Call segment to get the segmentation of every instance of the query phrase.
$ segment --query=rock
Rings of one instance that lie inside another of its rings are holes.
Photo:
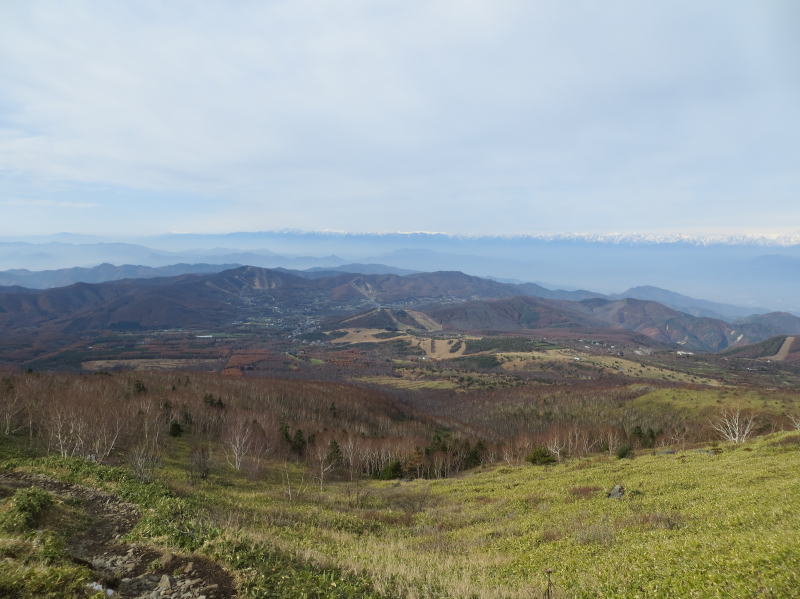
[[[162,567],[167,568],[171,565],[175,558],[175,556],[171,553],[167,552],[160,557],[159,562]]]
[[[165,573],[161,578],[158,584],[157,588],[165,590],[169,590],[173,588],[174,583],[174,579],[170,576]]]
[[[188,562],[185,567],[184,569],[184,573],[189,574],[191,573],[194,568],[194,563],[192,562]]]
[[[607,495],[608,498],[617,499],[621,499],[625,493],[625,488],[621,485],[615,485]]]

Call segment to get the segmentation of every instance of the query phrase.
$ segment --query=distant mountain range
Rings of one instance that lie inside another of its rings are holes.
[[[326,270],[354,265],[380,264],[404,271],[459,271],[478,276],[536,282],[546,288],[573,289],[579,287],[614,297],[616,292],[645,284],[733,306],[744,306],[749,313],[764,312],[763,307],[800,314],[800,246],[797,236],[774,243],[761,239],[724,239],[657,238],[644,236],[476,237],[426,233],[361,234],[281,231],[208,235],[167,235],[129,239],[124,243],[114,240],[65,235],[48,238],[15,239],[0,243],[0,269],[53,269],[77,266],[91,267],[102,262],[160,267],[179,263],[240,264],[296,270],[319,268]],[[744,313],[720,311],[720,307],[683,307],[698,316],[740,318]]]
[[[139,265],[125,265],[117,266],[105,263],[91,268],[79,267],[39,271],[20,269],[0,271],[0,286],[18,286],[36,289],[42,289],[64,286],[80,282],[97,283],[133,278],[148,278],[219,272],[241,266],[237,264],[176,264],[158,267],[151,267]],[[622,293],[609,295],[585,290],[551,290],[537,283],[508,283],[517,286],[518,294],[550,299],[564,299],[574,301],[596,298],[617,299],[629,298],[655,301],[691,315],[726,320],[734,320],[758,313],[766,313],[771,311],[762,307],[754,309],[692,298],[681,294],[651,286],[634,287]],[[355,263],[332,267],[314,267],[304,270],[280,268],[275,269],[305,278],[324,278],[343,273],[372,274],[393,274],[402,276],[418,272],[380,264],[366,264]],[[506,282],[496,279],[489,279],[496,282]]]
[[[107,263],[92,267],[77,267],[48,270],[39,270],[15,269],[0,271],[0,286],[19,286],[35,289],[44,289],[65,286],[77,283],[98,283],[133,278],[148,278],[177,276],[185,274],[202,274],[219,272],[242,266],[240,263],[208,264],[209,263],[191,264],[180,263],[157,267],[124,264],[119,266]],[[396,268],[380,264],[347,264],[336,267],[315,267],[304,270],[285,269],[280,267],[276,269],[292,273],[305,278],[319,278],[345,272],[367,274],[395,274],[399,275],[412,274],[417,271]]]
[[[0,289],[0,332],[18,340],[30,336],[67,336],[107,330],[125,331],[226,326],[251,321],[274,323],[270,326],[289,327],[297,320],[342,318],[377,308],[416,309],[445,329],[509,331],[543,329],[595,330],[610,329],[635,332],[663,345],[679,346],[702,351],[716,351],[774,336],[800,333],[800,318],[782,312],[753,316],[736,323],[688,314],[648,300],[595,297],[566,299],[530,297],[543,288],[532,284],[508,284],[455,272],[414,273],[409,275],[336,273],[318,277],[299,276],[288,271],[247,266],[211,273],[78,284],[45,290],[34,290],[17,287]]]
[[[0,286],[19,286],[35,289],[43,289],[66,286],[81,282],[86,283],[99,283],[124,279],[166,277],[188,274],[213,273],[237,267],[240,264],[176,264],[159,267],[154,267],[138,265],[124,265],[116,266],[107,262],[94,267],[77,267],[51,270],[35,271],[24,269],[16,269],[0,271]]]

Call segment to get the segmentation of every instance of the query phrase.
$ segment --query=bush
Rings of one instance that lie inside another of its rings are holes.
[[[170,424],[169,431],[169,435],[173,437],[180,437],[183,432],[183,428],[181,424],[177,421],[173,420]]]
[[[403,476],[403,471],[401,461],[395,460],[386,465],[382,470],[378,473],[377,478],[381,480],[389,480],[398,479]]]
[[[623,444],[618,448],[616,452],[616,456],[618,459],[633,458],[634,456],[632,448],[629,444]]]
[[[554,463],[557,461],[554,455],[545,447],[536,447],[526,458],[527,461],[535,465],[545,465]]]
[[[42,512],[53,503],[52,496],[46,491],[37,487],[31,487],[17,490],[11,500],[9,509],[0,515],[0,528],[9,531],[23,531],[31,528],[37,523]]]

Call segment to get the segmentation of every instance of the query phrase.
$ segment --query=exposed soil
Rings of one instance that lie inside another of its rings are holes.
[[[232,577],[215,562],[196,555],[177,555],[148,547],[123,543],[118,539],[133,528],[139,518],[136,508],[114,496],[83,486],[61,482],[40,475],[12,472],[0,475],[0,497],[18,488],[37,486],[60,497],[77,503],[90,519],[90,523],[83,529],[71,535],[67,541],[67,550],[75,561],[91,568],[96,573],[96,582],[92,585],[95,590],[105,592],[108,596],[129,599],[225,599],[236,596]]]
[[[776,361],[784,361],[788,356],[793,345],[795,341],[795,337],[789,335],[784,341],[780,349],[774,356],[770,356],[764,359]]]

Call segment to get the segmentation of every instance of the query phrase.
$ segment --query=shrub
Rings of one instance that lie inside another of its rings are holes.
[[[633,458],[634,454],[631,445],[627,444],[623,444],[618,448],[616,452],[616,456],[618,459]]]
[[[180,437],[183,432],[183,428],[181,424],[177,421],[173,420],[170,424],[169,431],[169,435],[173,437]]]
[[[536,447],[526,458],[527,461],[535,465],[545,465],[554,463],[557,461],[554,455],[545,447]]]
[[[399,460],[395,460],[388,463],[382,470],[378,472],[377,478],[381,480],[389,480],[398,479],[403,476],[403,472],[402,465]]]
[[[17,490],[11,500],[9,509],[0,515],[0,528],[9,531],[23,531],[31,528],[37,523],[42,512],[53,503],[53,498],[48,492],[35,486]]]

